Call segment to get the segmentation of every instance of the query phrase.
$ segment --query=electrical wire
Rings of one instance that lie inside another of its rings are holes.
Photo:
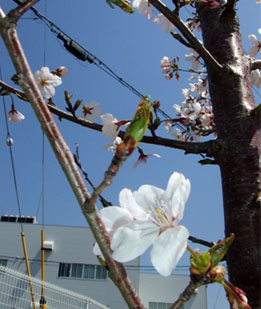
[[[59,27],[53,22],[33,7],[31,9],[35,16],[39,19],[49,28],[51,32],[56,34],[58,39],[62,40],[65,48],[77,58],[83,61],[87,60],[90,64],[94,64],[100,69],[118,82],[132,92],[140,98],[146,97],[143,94],[126,81],[116,73],[107,65],[100,59],[93,54],[74,40],[68,35]],[[158,108],[159,113],[166,119],[171,119],[171,117],[160,108]],[[18,4],[23,3],[19,0],[12,0]],[[175,124],[178,126],[183,127],[178,123]]]
[[[14,160],[14,158],[12,148],[13,140],[11,136],[8,123],[6,105],[5,100],[5,96],[2,96],[4,112],[5,121],[7,134],[6,137],[6,142],[9,147],[9,151],[10,155],[11,163],[13,177],[15,190],[17,204],[19,216],[20,218],[22,217],[22,213],[21,208],[17,182],[15,165]],[[22,220],[20,220],[21,230],[23,232],[24,232],[23,227]],[[2,81],[2,76],[1,65],[0,67],[0,77]],[[10,97],[13,104],[13,99],[11,95]]]

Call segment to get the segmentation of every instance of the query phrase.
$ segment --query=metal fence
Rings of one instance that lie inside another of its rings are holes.
[[[42,281],[36,278],[30,278],[26,275],[0,265],[0,309],[23,309],[40,308]],[[44,290],[46,305],[47,309],[94,309],[107,309],[109,308],[97,302],[92,299],[59,287],[44,281]],[[30,281],[31,284],[35,301],[33,305],[32,298],[32,294],[30,288]]]

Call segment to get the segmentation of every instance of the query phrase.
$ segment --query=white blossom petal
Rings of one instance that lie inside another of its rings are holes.
[[[99,117],[101,115],[102,111],[99,105],[100,105],[99,103],[95,101],[92,101],[88,103],[82,103],[83,108],[81,112],[82,113],[82,117],[86,120],[90,121],[91,122],[95,122],[98,116]]]
[[[158,236],[158,229],[155,225],[148,221],[141,221],[135,220],[123,226],[116,230],[113,236],[111,243],[111,249],[114,251],[112,257],[119,262],[127,262],[132,260],[136,258],[145,252],[147,248],[151,245]]]
[[[133,216],[135,219],[139,219],[142,220],[147,218],[147,215],[143,208],[137,203],[135,197],[134,199],[134,195],[131,190],[124,188],[126,189],[121,190],[121,191],[119,195],[119,202],[122,208],[126,208]]]
[[[115,140],[118,134],[120,129],[118,127],[116,123],[118,122],[117,118],[113,117],[113,115],[109,113],[107,113],[105,114],[100,116],[103,123],[102,131],[103,133],[106,137],[110,137],[112,141]]]
[[[169,276],[172,272],[175,267],[183,254],[187,246],[187,240],[189,236],[188,230],[183,226],[177,226],[177,227],[170,229],[165,230],[164,232],[159,235],[155,242],[151,252],[151,259],[152,263],[155,268],[161,275],[165,276]]]
[[[127,209],[115,206],[111,206],[100,209],[100,213],[101,217],[108,231],[114,230],[127,223],[128,223],[133,220],[133,216],[132,215]]]
[[[20,122],[25,119],[25,116],[21,113],[18,111],[14,109],[15,110],[11,110],[8,114],[8,120],[14,123],[16,123]]]
[[[258,44],[258,40],[256,36],[257,35],[251,34],[249,35],[248,36],[248,37],[252,43],[253,45],[257,45]]]
[[[177,223],[183,218],[184,208],[190,193],[190,181],[183,176],[185,175],[175,172],[171,175],[171,176],[168,183],[167,188],[164,195],[164,199],[168,201],[171,208],[172,213]]]
[[[116,136],[116,138],[109,143],[106,143],[103,148],[106,150],[110,151],[111,152],[115,153],[118,145],[121,143],[122,143],[122,139],[120,137]]]
[[[132,221],[133,217],[130,212],[126,209],[121,208],[116,206],[108,206],[110,207],[102,208],[100,211],[100,215],[103,222],[105,226],[107,231],[111,237],[116,229]],[[98,244],[96,242],[93,248],[93,251],[94,255],[99,256],[103,256]]]
[[[138,12],[142,14],[143,16],[147,16],[150,21],[152,17],[152,9],[148,1],[149,0],[134,0],[132,5],[133,7],[138,9]]]
[[[260,49],[256,46],[254,46],[250,48],[248,52],[248,55],[252,57],[255,57],[257,54],[259,50]]]
[[[138,204],[142,206],[145,210],[151,210],[156,201],[161,199],[164,193],[164,190],[161,189],[151,185],[143,185],[137,190],[139,191],[134,191],[133,194]]]
[[[176,28],[175,27],[161,12],[160,14],[158,14],[154,20],[155,23],[158,24],[162,24],[163,30],[163,32],[168,33],[166,32],[172,31]]]

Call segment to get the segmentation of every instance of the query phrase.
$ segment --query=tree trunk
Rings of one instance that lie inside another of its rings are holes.
[[[210,93],[218,136],[221,146],[219,153],[217,153],[216,158],[221,170],[225,224],[225,236],[235,233],[235,239],[226,256],[230,281],[236,286],[245,291],[252,309],[261,308],[260,301],[260,234],[261,230],[260,225],[261,183],[260,179],[261,173],[260,164],[261,147],[260,114],[254,112],[255,104],[253,95],[249,81],[249,59],[243,54],[239,24],[233,7],[211,9],[198,5],[197,9],[201,23],[204,45],[209,50],[219,63],[224,64],[224,75],[218,75],[208,67]]]

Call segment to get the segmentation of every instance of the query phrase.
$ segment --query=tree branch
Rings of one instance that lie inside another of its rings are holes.
[[[0,6],[0,32],[16,70],[18,83],[23,89],[25,94],[34,110],[39,121],[62,168],[75,195],[86,219],[103,254],[110,272],[110,276],[115,284],[119,289],[127,304],[131,308],[144,308],[123,266],[115,261],[112,257],[110,246],[110,239],[105,227],[95,206],[90,206],[88,203],[90,195],[86,186],[74,161],[73,155],[64,140],[39,90],[25,56],[16,32],[16,24],[6,16]]]
[[[9,22],[11,19],[13,23],[16,23],[19,19],[25,12],[31,8],[32,8],[32,6],[38,2],[40,1],[38,0],[29,0],[25,1],[17,7],[9,12],[8,15]]]
[[[188,301],[195,292],[197,288],[204,284],[200,281],[194,282],[196,281],[190,280],[189,284],[185,289],[180,295],[178,299],[170,308],[173,309],[180,309],[183,304]]]
[[[213,157],[217,151],[220,151],[221,147],[221,143],[217,140],[213,140],[205,142],[194,143],[181,141],[170,139],[160,137],[144,136],[141,143],[163,146],[176,149],[184,150],[186,154],[205,154],[210,157]],[[61,110],[55,106],[51,104],[46,104],[51,112],[57,116],[60,120],[65,119],[80,125],[97,131],[102,132],[102,125],[94,123],[89,122],[82,118],[78,118],[68,113]],[[26,95],[21,91],[11,86],[0,80],[0,86],[9,92],[13,93],[23,100],[28,101]],[[120,130],[119,135],[123,139],[124,132]]]
[[[199,41],[184,23],[181,19],[160,1],[158,0],[150,0],[150,3],[162,13],[169,21],[175,25],[178,29],[191,45],[193,49],[197,51],[198,53],[209,67],[213,70],[219,73],[223,72],[222,65],[217,62],[217,61],[209,52]]]

